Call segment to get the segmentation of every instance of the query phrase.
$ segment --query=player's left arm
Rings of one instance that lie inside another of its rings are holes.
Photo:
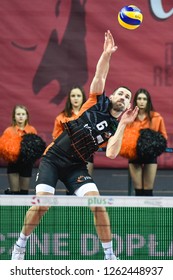
[[[122,116],[115,133],[112,137],[109,138],[106,149],[106,156],[111,159],[113,159],[119,154],[121,147],[123,136],[126,125],[132,123],[135,119],[138,113],[139,108],[135,106],[134,110],[130,109],[125,112]]]

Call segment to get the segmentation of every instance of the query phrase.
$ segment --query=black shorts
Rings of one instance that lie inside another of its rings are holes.
[[[9,174],[13,173],[17,173],[22,177],[31,177],[32,175],[33,164],[31,163],[24,163],[19,161],[14,163],[9,163],[7,167],[7,173]]]
[[[156,164],[157,162],[157,158],[151,158],[149,159],[139,159],[129,160],[129,163],[136,164],[141,164],[139,165],[144,164]]]
[[[66,189],[70,192],[68,193],[73,194],[75,190],[76,190],[83,185],[87,183],[92,183],[94,182],[90,175],[88,173],[87,167],[85,163],[74,163],[65,157],[60,156],[60,152],[59,150],[59,154],[55,155],[51,153],[48,151],[46,155],[42,157],[39,167],[39,168],[36,180],[36,185],[41,184],[45,184],[50,186],[54,188],[56,188],[56,187],[58,180],[59,180],[64,183]]]
[[[44,184],[56,188],[58,180],[64,183],[66,188],[72,195],[76,189],[87,183],[92,183],[94,182],[90,175],[88,174],[87,163],[80,159],[76,154],[71,146],[71,142],[67,132],[63,132],[55,141],[55,142],[49,149],[46,154],[42,158],[40,163],[38,172],[36,180],[36,185],[40,184]]]

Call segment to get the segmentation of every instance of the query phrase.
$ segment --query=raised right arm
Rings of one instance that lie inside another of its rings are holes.
[[[117,46],[115,46],[114,39],[110,31],[108,30],[105,34],[105,38],[104,42],[103,51],[99,59],[97,64],[96,69],[95,75],[91,83],[90,88],[90,93],[96,93],[100,94],[103,93],[107,76],[109,69],[110,61],[112,53],[116,51],[117,50]]]

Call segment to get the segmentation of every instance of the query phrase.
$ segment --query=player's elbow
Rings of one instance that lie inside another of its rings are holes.
[[[106,157],[110,158],[111,159],[115,159],[117,155],[116,153],[108,150],[107,152],[106,150]]]

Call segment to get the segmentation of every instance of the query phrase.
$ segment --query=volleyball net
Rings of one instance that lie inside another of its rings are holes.
[[[90,209],[93,206],[104,206],[109,214],[113,238],[113,246],[116,254],[122,260],[173,260],[173,197],[144,197],[114,196],[86,197],[80,198],[73,196],[42,196],[38,197],[30,195],[21,196],[7,195],[0,195],[0,260],[11,260],[11,252],[14,244],[18,238],[22,227],[25,215],[30,206],[51,206],[31,236],[27,245],[26,260],[102,260],[104,256],[100,241],[98,239],[94,225],[93,215]]]

